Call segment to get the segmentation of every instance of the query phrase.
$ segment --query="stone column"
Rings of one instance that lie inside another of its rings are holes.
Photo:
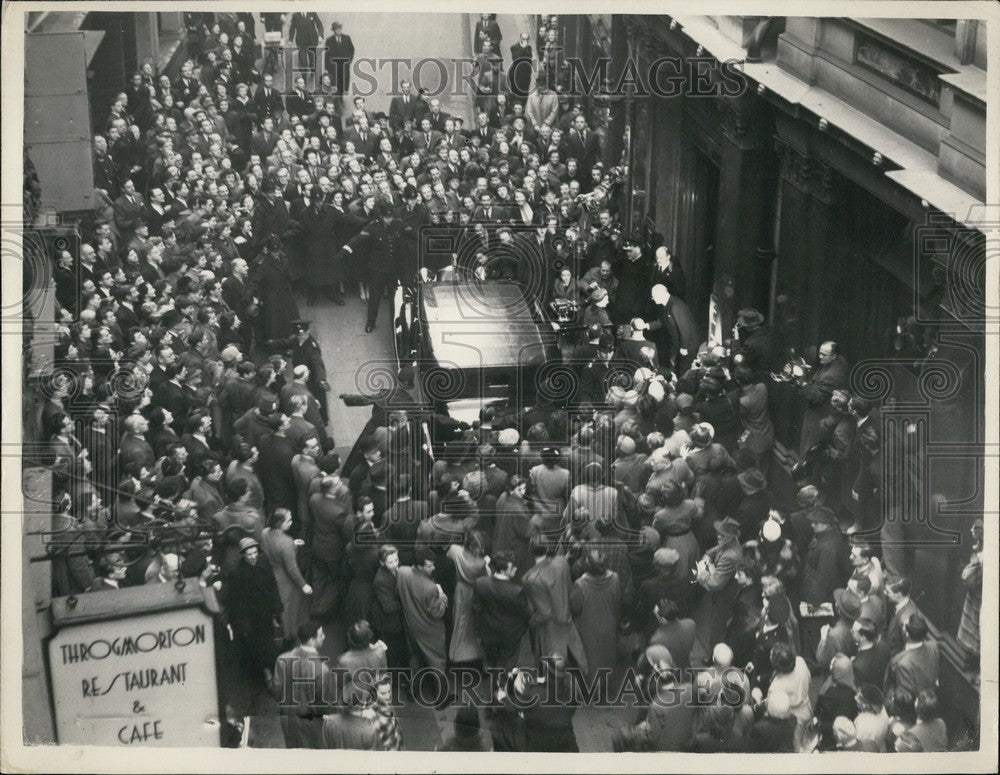
[[[160,24],[160,35],[175,37],[180,36],[183,29],[183,14],[179,12],[159,12],[158,17]]]
[[[774,188],[774,156],[770,148],[764,110],[756,96],[743,96],[735,98],[718,97],[717,104],[723,137],[720,142],[720,176],[716,249],[716,296],[721,299],[723,295],[718,284],[731,277],[734,289],[732,309],[722,309],[723,331],[729,331],[734,323],[735,311],[746,306],[752,306],[766,313],[770,270]]]
[[[624,147],[624,136],[627,105],[626,100],[612,98],[610,102],[610,115],[604,150],[604,162],[607,168],[619,163]],[[615,85],[620,81],[629,55],[629,43],[625,17],[619,13],[612,16],[610,82]]]
[[[158,22],[156,13],[137,13],[135,17],[135,29],[136,59],[139,65],[149,60],[156,65],[158,61],[159,52]]]
[[[815,347],[820,328],[820,318],[824,311],[823,297],[827,283],[833,281],[827,259],[828,246],[831,227],[831,205],[834,200],[834,175],[829,165],[786,139],[778,137],[775,146],[780,162],[781,205],[778,256],[777,292],[778,298],[776,317],[781,318],[783,309],[788,315],[783,326],[787,345],[795,348],[797,353],[809,356],[808,349]],[[773,321],[781,325],[781,319]]]

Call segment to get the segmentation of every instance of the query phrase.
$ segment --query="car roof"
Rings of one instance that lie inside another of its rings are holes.
[[[498,280],[478,283],[431,282],[421,284],[421,316],[425,325],[425,342],[434,358],[443,365],[453,365],[459,368],[485,368],[533,365],[543,362],[552,355],[550,348],[554,347],[556,342],[554,333],[525,300],[522,287],[515,282]]]

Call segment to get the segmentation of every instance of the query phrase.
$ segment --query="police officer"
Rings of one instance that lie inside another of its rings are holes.
[[[351,256],[362,248],[369,264],[369,295],[367,313],[366,334],[374,330],[380,304],[386,291],[394,289],[399,279],[400,268],[406,265],[407,247],[412,229],[396,218],[396,213],[388,204],[382,203],[377,208],[378,218],[348,242],[342,250]]]
[[[295,332],[289,339],[271,340],[267,344],[274,349],[284,348],[290,350],[293,369],[300,365],[307,366],[309,373],[307,386],[320,404],[322,420],[325,426],[329,421],[326,393],[330,390],[325,365],[319,345],[309,332],[311,320],[297,319],[290,322]]]

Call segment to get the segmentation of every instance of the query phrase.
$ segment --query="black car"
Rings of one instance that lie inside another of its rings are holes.
[[[456,274],[450,279],[422,282],[411,288],[398,288],[395,296],[394,341],[397,366],[413,366],[417,392],[438,412],[469,423],[479,419],[482,409],[491,406],[498,408],[530,406],[537,399],[538,385],[545,380],[546,366],[562,363],[554,327],[546,318],[537,302],[528,298],[517,281],[464,279]]]

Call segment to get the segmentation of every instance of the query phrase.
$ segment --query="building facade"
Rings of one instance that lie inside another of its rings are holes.
[[[590,68],[596,64],[589,51],[612,50],[611,79],[623,72],[623,54],[639,78],[628,95],[613,101],[611,125],[624,122],[629,178],[620,208],[626,227],[668,247],[687,275],[687,299],[708,336],[710,298],[728,337],[737,310],[752,306],[764,314],[771,329],[777,370],[793,351],[814,364],[819,343],[834,339],[852,366],[851,391],[883,406],[883,518],[903,521],[900,561],[913,574],[920,605],[937,631],[954,678],[951,702],[956,736],[975,737],[976,689],[959,671],[960,652],[954,640],[962,605],[941,589],[958,589],[959,572],[968,558],[968,529],[982,511],[985,260],[990,219],[985,205],[986,97],[985,23],[977,21],[779,17],[680,17],[636,15],[612,18],[610,46],[593,43],[580,50]],[[788,468],[799,459],[802,406],[793,387],[773,381],[769,386],[779,460]],[[674,95],[663,85],[675,76],[686,86]]]

